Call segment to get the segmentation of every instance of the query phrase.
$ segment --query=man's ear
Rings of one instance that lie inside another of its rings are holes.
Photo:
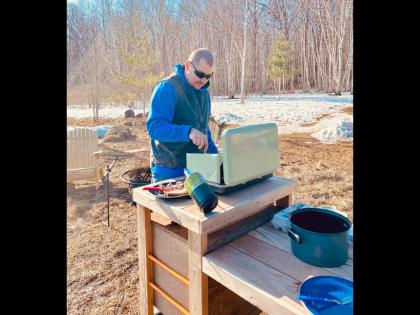
[[[184,65],[185,66],[185,70],[187,71],[191,71],[190,70],[191,65],[189,61],[187,60]]]

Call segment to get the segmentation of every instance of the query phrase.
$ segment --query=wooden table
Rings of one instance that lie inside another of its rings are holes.
[[[267,223],[207,255],[203,259],[203,272],[247,300],[251,302],[260,309],[270,314],[312,314],[295,298],[299,290],[299,285],[306,279],[312,276],[325,275],[338,276],[353,281],[353,250],[351,244],[349,252],[349,258],[344,266],[337,268],[320,268],[305,263],[295,257],[291,251],[290,240],[287,234],[273,228],[272,223]]]
[[[285,310],[287,314],[308,314],[297,302],[293,300],[297,285],[295,281],[302,281],[307,275],[325,272],[307,265],[303,267],[287,248],[289,240],[280,232],[272,229],[265,225],[279,209],[291,205],[292,195],[298,185],[292,180],[274,176],[262,182],[225,195],[219,195],[219,205],[210,213],[204,216],[191,199],[177,200],[163,200],[156,197],[141,187],[133,189],[133,200],[137,203],[139,266],[140,314],[153,314],[153,305],[157,306],[163,313],[180,314],[256,314],[254,310],[244,311],[232,295],[239,297],[243,305],[251,303],[259,308],[272,314],[281,314],[279,310]],[[228,290],[223,293],[224,298],[231,297],[230,302],[217,309],[217,304],[222,303],[223,299],[217,300],[217,294],[210,290],[215,282],[213,278]],[[283,270],[283,264],[289,265]],[[212,300],[209,307],[209,295]]]

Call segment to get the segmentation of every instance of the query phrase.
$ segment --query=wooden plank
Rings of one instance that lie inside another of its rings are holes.
[[[188,279],[188,242],[180,236],[170,232],[170,231],[158,226],[155,224],[153,224],[153,252],[155,257],[162,261],[168,266],[183,276]]]
[[[88,147],[88,139],[87,130],[83,128],[83,129],[80,130],[81,134],[79,145],[80,149],[80,153],[81,165],[88,165],[88,160],[86,155],[86,151]]]
[[[188,230],[184,227],[182,226],[155,212],[152,212],[151,219],[157,226],[162,228],[168,233],[172,235],[173,234],[177,234],[172,237],[176,237],[179,236],[183,238],[186,245],[187,247],[188,241]]]
[[[226,245],[221,248],[206,255],[203,259],[203,272],[208,275],[262,310],[270,314],[311,314],[296,300],[295,296],[298,292],[299,288],[294,279],[264,264],[241,252],[229,245]]]
[[[217,231],[213,233],[208,236],[208,252],[210,252],[247,233],[251,231],[257,227],[271,220],[274,214],[279,211],[275,206],[270,206],[260,211],[255,214],[241,220],[235,223]]]
[[[74,139],[75,153],[76,166],[77,168],[81,168],[82,166],[80,157],[81,153],[80,155],[81,148],[79,144],[79,140],[80,138],[81,132],[80,128],[76,128],[78,129],[75,129],[75,135]]]
[[[353,279],[352,275],[345,271],[339,268],[322,268],[310,265],[298,259],[292,253],[287,252],[265,242],[248,235],[245,235],[240,238],[230,243],[230,246],[267,265],[278,271],[283,273],[291,277],[299,282],[302,282],[310,276],[327,275],[342,277],[352,281]]]
[[[292,203],[292,194],[291,194],[287,196],[278,200],[275,202],[275,206],[278,208],[285,208],[289,207]]]
[[[71,180],[74,180],[88,178],[94,178],[99,180],[98,164],[96,158],[92,154],[96,151],[98,146],[97,137],[96,133],[92,130],[88,128],[75,128],[74,130],[67,132],[67,169],[71,171],[70,174]],[[93,167],[96,168],[94,177],[89,174],[85,174],[82,170],[78,175],[72,173],[76,169],[85,169]]]
[[[184,307],[177,302],[173,297],[155,284],[151,282],[149,282],[149,286],[153,287],[154,293],[158,293],[161,296],[167,301],[171,303],[172,307],[173,306],[180,311],[185,315],[189,315],[189,311]]]
[[[139,272],[140,303],[140,314],[145,315],[153,315],[153,290],[148,284],[153,278],[153,267],[151,262],[148,258],[148,254],[152,254],[152,238],[151,215],[151,211],[138,204],[137,205],[137,219],[138,241]]]
[[[218,282],[210,277],[208,277],[209,311],[209,315],[229,315],[233,314],[244,315],[259,315],[262,311],[241,297]]]
[[[73,167],[71,168],[80,168],[78,167],[77,158],[77,154],[76,137],[77,135],[75,129],[72,134],[72,140],[73,158]]]
[[[191,199],[181,200],[165,200],[157,198],[149,192],[144,190],[140,187],[133,189],[133,199],[135,202],[143,205],[196,233],[201,234],[209,234],[256,213],[266,206],[274,203],[275,201],[291,194],[295,191],[297,186],[295,181],[275,176],[264,181],[250,186],[241,190],[224,195],[218,195],[219,201],[218,205],[211,213],[204,215],[193,202]]]
[[[153,294],[154,304],[155,306],[162,314],[167,315],[167,314],[174,315],[184,315],[183,313],[174,306],[161,295],[158,292],[154,291]]]
[[[74,165],[74,158],[75,154],[74,154],[73,135],[75,133],[69,132],[67,134],[67,169],[76,168]]]
[[[156,213],[152,213],[151,217],[152,221],[153,243],[153,255],[163,260],[176,271],[185,276],[188,274],[188,230],[181,226]],[[236,314],[247,315],[259,315],[261,311],[248,302],[213,279],[208,278],[208,286],[209,314],[214,315]],[[154,280],[156,284],[174,297],[175,300],[186,308],[189,309],[188,291],[188,287],[184,285],[162,270],[160,270],[158,266],[154,266]],[[161,297],[159,293],[154,292],[154,305],[164,314],[181,315],[182,313],[168,301]]]
[[[263,207],[267,205],[272,204],[277,200],[292,194],[296,190],[297,186],[295,181],[275,176],[274,176],[266,180],[235,192],[220,196],[218,207],[209,214],[200,220],[200,233],[207,234],[238,221],[243,218],[251,215],[257,212]]]
[[[188,278],[188,242],[181,237],[169,232],[153,223],[153,250],[154,256],[165,263],[169,267],[186,278]],[[189,289],[186,285],[155,264],[153,264],[154,268],[154,282],[161,288],[175,299],[181,305],[188,309],[189,307]],[[159,310],[163,311],[160,307],[159,303],[155,303]]]
[[[185,277],[188,277],[188,248],[187,233],[186,229],[153,212],[151,216],[152,221],[153,243],[153,255],[162,261],[171,268]],[[153,268],[154,282],[161,288],[175,299],[179,304],[188,309],[189,307],[189,291],[188,287],[165,271],[158,266],[154,265]],[[154,305],[164,314],[183,314],[179,310],[158,293],[154,291]],[[181,227],[184,231],[180,232]]]
[[[209,310],[208,299],[208,276],[202,272],[202,256],[206,253],[207,247],[207,235],[200,235],[189,230],[188,233],[188,260],[189,280],[190,284],[189,289],[189,305],[190,314],[195,315],[208,315]]]
[[[72,148],[71,133],[69,132],[67,132],[67,148],[66,146],[67,152],[67,169],[71,169],[72,167],[73,155]]]
[[[96,168],[94,167],[87,167],[89,168],[69,169],[67,171],[67,181],[72,181],[84,179],[96,179]]]

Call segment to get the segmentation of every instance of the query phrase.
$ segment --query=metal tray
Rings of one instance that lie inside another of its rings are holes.
[[[184,195],[170,196],[166,196],[162,193],[154,191],[149,191],[149,192],[158,198],[163,199],[177,199],[189,197],[188,193],[186,191]],[[172,183],[172,185],[175,185],[177,181],[180,181],[180,179],[177,180],[169,181],[161,184],[164,186],[169,185],[167,184]],[[156,185],[151,186],[153,187],[158,187],[160,184]]]

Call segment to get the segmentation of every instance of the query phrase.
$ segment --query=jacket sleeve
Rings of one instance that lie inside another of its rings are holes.
[[[156,85],[152,93],[149,109],[149,113],[147,123],[147,130],[151,139],[166,142],[189,142],[189,132],[192,127],[193,126],[172,124],[175,113],[175,99],[176,97],[174,88],[168,81],[162,81]]]

